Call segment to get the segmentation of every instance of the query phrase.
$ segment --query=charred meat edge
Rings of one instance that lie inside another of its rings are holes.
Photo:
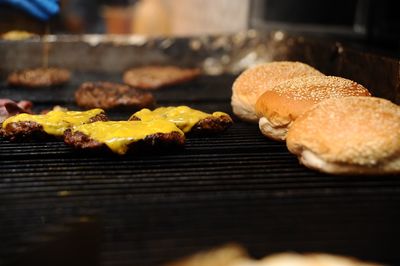
[[[169,133],[160,133],[152,134],[147,136],[143,139],[139,140],[128,145],[128,153],[132,153],[136,151],[147,151],[160,149],[164,149],[168,147],[180,147],[184,145],[185,137],[178,132],[173,132]],[[67,129],[64,133],[64,142],[69,145],[77,149],[94,150],[102,150],[112,152],[105,143],[102,143],[91,138],[87,135],[83,133],[78,131],[74,132],[73,133],[71,129]]]
[[[223,115],[219,117],[209,116],[199,121],[194,125],[189,133],[198,134],[212,134],[219,133],[224,131],[232,125],[233,123],[232,119],[227,115]],[[132,121],[140,121],[140,118],[136,117],[137,116],[133,116],[129,119]]]
[[[97,82],[84,82],[75,92],[75,100],[78,106],[85,108],[97,108],[121,110],[130,110],[133,108],[139,110],[143,108],[152,108],[155,104],[154,96],[149,92],[145,92],[125,84],[99,81]]]
[[[36,122],[32,121],[18,121],[20,122],[15,122],[7,124],[5,128],[2,127],[0,131],[1,136],[7,138],[12,141],[25,140],[30,140],[28,139],[37,140],[42,140],[58,138],[58,137],[48,134],[44,131],[43,126]],[[104,112],[96,115],[89,119],[89,124],[97,121],[107,121],[108,119]]]

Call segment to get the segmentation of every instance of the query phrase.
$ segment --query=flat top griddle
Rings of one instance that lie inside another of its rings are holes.
[[[390,264],[400,264],[398,241],[400,237],[400,179],[396,176],[331,176],[312,171],[298,164],[297,159],[288,152],[284,144],[266,139],[260,133],[257,126],[236,120],[234,126],[221,135],[210,137],[189,137],[184,150],[155,154],[116,156],[105,154],[91,154],[72,150],[59,141],[23,143],[0,142],[0,257],[5,264],[21,265],[158,265],[191,253],[230,242],[242,243],[254,257],[285,251],[337,253]],[[231,86],[235,76],[223,75],[215,77],[204,76],[190,83],[156,91],[158,105],[186,105],[206,111],[223,111],[231,114],[230,100]],[[1,97],[33,100],[36,110],[46,109],[58,104],[74,109],[73,92],[82,81],[103,80],[120,81],[120,75],[97,73],[74,73],[72,82],[64,87],[39,90],[7,87],[3,82],[0,88]],[[132,112],[107,112],[113,119],[127,119]]]

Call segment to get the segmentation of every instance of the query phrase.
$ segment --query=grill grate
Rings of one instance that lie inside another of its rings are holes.
[[[107,154],[85,154],[72,150],[61,142],[21,143],[0,142],[0,253],[0,258],[11,259],[26,254],[21,249],[35,246],[28,239],[40,233],[51,225],[62,225],[67,218],[91,215],[102,225],[100,265],[156,265],[201,249],[233,241],[241,242],[257,257],[273,252],[290,250],[332,252],[400,265],[400,257],[396,249],[399,236],[400,179],[396,176],[377,177],[331,176],[311,171],[299,165],[296,158],[288,153],[284,144],[271,141],[261,136],[256,125],[246,124],[238,121],[231,129],[219,136],[211,137],[189,137],[183,150],[154,155],[130,155],[121,157]],[[157,92],[158,102],[163,105],[187,104],[206,111],[220,110],[230,112],[229,100],[230,86],[234,76],[204,77],[189,86],[176,87]],[[99,78],[94,74],[85,75],[81,73],[73,84],[62,89],[62,93],[39,96],[40,92],[24,92],[17,89],[1,88],[3,96],[18,100],[25,97],[34,100],[38,109],[47,108],[59,102],[73,108],[72,93],[80,81]],[[130,113],[111,113],[112,118],[128,118]],[[209,96],[211,92],[217,95],[212,100]],[[119,81],[114,75],[106,78]],[[185,101],[188,90],[191,96]]]

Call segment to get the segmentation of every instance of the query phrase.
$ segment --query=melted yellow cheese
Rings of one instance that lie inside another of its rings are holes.
[[[111,121],[103,122],[101,121],[88,124],[84,124],[73,128],[73,132],[79,131],[94,140],[105,144],[114,152],[120,154],[126,154],[129,144],[143,139],[147,136],[158,133],[166,133],[177,132],[184,136],[184,133],[172,123],[165,120],[153,120],[148,122],[136,121]]]
[[[78,111],[67,111],[60,109],[55,109],[43,115],[19,114],[11,117],[7,119],[3,122],[3,128],[5,128],[9,123],[27,121],[32,121],[42,125],[44,131],[50,135],[61,136],[67,128],[74,126],[83,124],[89,122],[91,118],[95,116],[104,112],[102,109],[94,109],[87,111],[82,112]]]
[[[152,111],[148,109],[143,109],[132,115],[138,118],[142,121],[151,121],[155,119],[163,119],[172,122],[185,133],[189,132],[195,124],[201,120],[211,116],[218,117],[226,115],[225,113],[221,112],[215,112],[212,114],[210,114],[184,106],[180,106],[176,107],[161,107],[156,109]]]

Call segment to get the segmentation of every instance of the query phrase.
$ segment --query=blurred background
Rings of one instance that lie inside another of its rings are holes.
[[[185,36],[190,35],[228,33],[245,30],[249,28],[264,29],[280,29],[296,33],[320,36],[359,43],[400,55],[400,17],[398,13],[400,5],[398,1],[383,0],[379,1],[365,0],[341,0],[329,1],[307,0],[298,1],[294,0],[123,0],[108,1],[104,0],[59,0],[60,12],[51,18],[48,22],[38,20],[5,1],[0,1],[0,34],[12,30],[24,30],[40,34],[46,31],[45,25],[49,24],[51,33],[58,34],[74,34],[93,33],[161,35]]]
[[[316,173],[308,173],[297,167],[297,159],[288,156],[285,146],[266,143],[259,133],[239,124],[237,130],[219,139],[192,140],[185,154],[164,159],[112,158],[74,154],[58,143],[4,144],[0,150],[2,163],[0,212],[5,218],[0,219],[0,266],[3,254],[10,254],[32,266],[32,255],[40,261],[47,259],[49,263],[35,265],[98,265],[97,260],[102,260],[102,265],[134,265],[132,261],[152,263],[169,260],[234,239],[247,246],[256,258],[269,253],[288,250],[330,252],[399,265],[398,240],[400,235],[399,218],[399,180],[396,175],[383,179],[372,177],[321,177]],[[59,0],[59,9],[43,20],[15,3],[45,3],[57,0],[0,0],[0,35],[10,31],[21,30],[39,34],[140,34],[150,36],[184,36],[234,33],[251,29],[263,31],[277,30],[370,48],[400,58],[400,1],[379,0],[167,0]],[[11,71],[45,65],[65,67],[74,71],[74,81],[62,89],[34,90],[10,87],[0,82],[2,97],[32,100],[36,109],[51,109],[56,103],[76,108],[74,94],[77,87],[84,81],[107,80],[121,83],[122,72],[130,67],[158,63],[200,67],[205,74],[191,85],[155,93],[158,103],[171,105],[184,102],[206,111],[232,111],[228,99],[235,76],[222,74],[239,72],[253,63],[284,59],[304,61],[318,67],[322,72],[351,78],[372,89],[375,95],[400,102],[399,60],[391,60],[350,50],[340,54],[335,52],[343,47],[330,42],[325,46],[313,43],[279,41],[279,33],[266,45],[214,38],[200,49],[202,42],[177,42],[172,45],[160,39],[150,44],[155,46],[126,45],[62,42],[53,44],[1,42],[0,59],[0,79]],[[41,229],[53,224],[45,233],[43,241]],[[73,216],[73,220],[60,224],[60,220]],[[266,157],[267,167],[258,167]],[[271,180],[265,179],[265,173],[271,173]],[[122,113],[116,113],[121,117],[129,117]],[[138,180],[131,178],[137,172]]]

